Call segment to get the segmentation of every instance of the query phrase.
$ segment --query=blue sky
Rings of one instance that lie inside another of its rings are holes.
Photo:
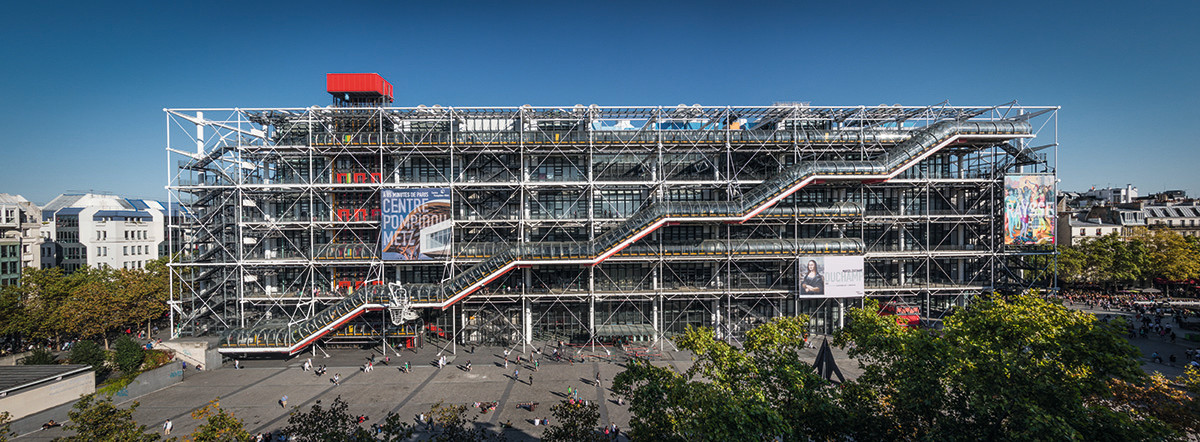
[[[396,105],[494,106],[599,104],[604,105],[753,105],[805,100],[815,105],[937,104],[994,105],[1015,99],[1026,105],[1059,105],[1060,176],[1064,190],[1132,183],[1144,193],[1179,188],[1200,194],[1200,131],[1197,88],[1200,2],[956,2],[912,4],[908,2],[684,2],[502,2],[409,4],[405,2],[142,2],[11,2],[0,35],[0,95],[0,190],[44,203],[60,193],[94,190],[127,196],[166,199],[165,107],[297,107],[328,104],[323,75],[328,72],[379,72],[396,86]]]

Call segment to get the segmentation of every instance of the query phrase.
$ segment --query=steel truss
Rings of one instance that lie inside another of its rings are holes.
[[[504,274],[450,309],[424,311],[422,320],[466,343],[530,343],[536,340],[599,341],[617,324],[650,331],[632,339],[659,342],[691,325],[713,327],[720,336],[735,340],[753,326],[780,315],[810,314],[814,332],[836,329],[842,310],[856,301],[797,298],[801,252],[751,254],[744,251],[800,242],[853,240],[862,245],[837,252],[865,254],[868,296],[920,303],[929,316],[984,290],[1040,287],[1052,284],[1054,248],[1015,248],[1002,246],[1003,176],[1014,173],[1056,173],[1057,108],[1020,106],[964,107],[942,104],[934,106],[818,107],[797,104],[760,107],[639,107],[167,109],[169,198],[189,208],[181,224],[171,226],[183,261],[172,266],[172,277],[185,283],[171,298],[175,334],[206,334],[232,329],[297,323],[369,286],[394,280],[405,284],[440,283],[513,244],[590,241],[656,201],[730,201],[797,164],[874,159],[936,121],[1030,121],[1039,143],[1027,137],[948,146],[886,181],[830,181],[808,185],[743,224],[688,222],[665,225],[598,265],[538,264]],[[379,253],[379,190],[406,187],[449,187],[452,201],[453,252],[429,261],[383,262]],[[852,203],[845,215],[807,216],[800,209]],[[719,251],[691,253],[703,240],[723,243]]]

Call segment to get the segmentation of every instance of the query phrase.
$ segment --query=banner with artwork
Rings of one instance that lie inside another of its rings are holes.
[[[1004,241],[1006,245],[1047,245],[1055,243],[1055,208],[1054,175],[1013,175],[1004,177],[1005,224],[1004,231]]]
[[[432,259],[449,251],[449,238],[452,232],[450,193],[449,188],[416,188],[412,189],[385,189],[381,191],[381,241],[382,259],[392,261]]]
[[[865,292],[864,273],[864,256],[810,256],[800,258],[801,271],[799,296],[803,298],[830,298],[863,297]]]

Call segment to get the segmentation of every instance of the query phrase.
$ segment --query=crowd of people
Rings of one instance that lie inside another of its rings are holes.
[[[1185,302],[1200,302],[1200,298],[1188,298],[1170,297],[1160,292],[1145,292],[1141,291],[1064,288],[1056,293],[1047,293],[1046,297],[1059,300],[1069,307],[1083,307],[1091,309],[1138,314],[1155,314],[1169,316],[1181,323],[1186,319],[1198,317],[1199,312],[1193,307],[1178,305]]]
[[[1159,292],[1091,289],[1072,288],[1045,295],[1049,298],[1060,300],[1067,307],[1114,312],[1109,314],[1098,313],[1100,320],[1107,322],[1119,316],[1125,317],[1126,334],[1129,339],[1153,339],[1172,344],[1182,343],[1180,336],[1185,334],[1185,329],[1200,330],[1200,311],[1193,306],[1200,305],[1200,298],[1189,298],[1171,297]],[[1165,355],[1153,350],[1146,358],[1148,362],[1172,366],[1188,366],[1200,368],[1200,349],[1184,347],[1181,359],[1179,353],[1169,352]]]

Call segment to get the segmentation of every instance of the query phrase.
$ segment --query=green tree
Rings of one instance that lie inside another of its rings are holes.
[[[1156,229],[1149,232],[1144,238],[1147,248],[1150,266],[1154,276],[1176,281],[1194,278],[1200,275],[1200,259],[1197,255],[1197,251],[1188,240],[1174,231],[1162,229]]]
[[[554,424],[546,429],[542,435],[542,440],[548,442],[578,442],[594,441],[599,442],[607,440],[607,437],[596,431],[600,417],[598,405],[592,403],[585,405],[580,402],[572,403],[568,401],[562,401],[551,408],[551,412],[555,419]]]
[[[1166,424],[1182,436],[1188,434],[1200,434],[1200,402],[1185,391],[1172,386],[1164,376],[1156,372],[1150,376],[1149,381],[1143,384],[1137,384],[1117,379],[1111,381],[1112,397],[1100,402],[1114,409],[1130,414],[1136,419],[1144,419],[1151,417]]]
[[[120,295],[122,302],[126,307],[131,323],[145,324],[147,336],[151,331],[149,326],[151,321],[161,318],[168,309],[167,303],[169,296],[169,270],[167,266],[167,257],[148,262],[144,269],[118,271],[118,278],[123,289]]]
[[[1084,269],[1086,260],[1085,254],[1080,247],[1068,246],[1061,246],[1059,249],[1059,254],[1057,258],[1057,265],[1059,278],[1064,281],[1070,283],[1085,283]]]
[[[242,420],[238,418],[232,413],[221,408],[219,404],[219,397],[211,401],[205,406],[191,413],[191,418],[205,421],[186,439],[190,441],[203,442],[242,442],[249,441],[254,437],[246,431]]]
[[[113,441],[156,441],[161,439],[160,435],[147,432],[147,426],[139,425],[133,418],[133,413],[139,405],[136,401],[128,408],[123,409],[115,406],[109,398],[98,398],[95,394],[83,395],[68,414],[70,422],[63,427],[76,433],[74,435],[55,439],[70,442]]]
[[[748,332],[742,349],[715,339],[712,330],[705,328],[690,328],[676,340],[678,347],[694,352],[695,364],[683,374],[670,368],[654,366],[645,361],[632,361],[613,383],[614,393],[628,399],[635,417],[630,422],[632,436],[639,439],[686,440],[767,440],[778,437],[788,440],[823,439],[832,437],[840,419],[835,402],[836,389],[814,372],[809,362],[801,360],[798,353],[805,343],[807,316],[777,318]]]
[[[318,403],[313,405],[308,412],[293,411],[290,415],[288,421],[288,426],[283,429],[283,433],[298,441],[352,441],[370,437],[369,433],[358,425],[356,418],[347,411],[349,405],[338,395],[327,409]]]
[[[877,314],[878,303],[868,299],[863,308],[848,311],[850,323],[838,338],[840,343],[854,342],[849,353],[860,361],[864,374],[849,384],[843,397],[854,439],[920,439],[983,440],[1016,439],[1062,440],[1075,439],[1094,440],[1164,438],[1175,436],[1160,420],[1101,405],[1101,400],[1110,397],[1112,379],[1140,384],[1146,378],[1135,359],[1138,351],[1123,339],[1122,321],[1107,325],[1088,313],[1070,310],[1032,295],[1021,295],[1010,298],[992,297],[980,299],[946,319],[941,333],[904,329]]]
[[[10,437],[15,437],[16,433],[11,430],[11,416],[8,412],[0,411],[0,442],[7,442]]]
[[[97,379],[101,379],[107,375],[108,369],[106,362],[106,352],[102,349],[94,341],[88,340],[84,340],[75,343],[71,348],[70,355],[70,362],[74,364],[91,365],[96,372]]]
[[[61,320],[64,331],[84,337],[104,337],[105,348],[109,348],[108,333],[130,322],[130,310],[120,294],[126,289],[118,283],[115,271],[106,267],[101,269],[85,268],[77,271],[70,276],[81,279],[78,284],[73,285],[67,298],[58,309],[58,316]]]
[[[1200,370],[1190,365],[1185,371],[1184,375],[1177,379],[1177,382],[1182,385],[1191,393],[1196,395],[1200,395]]]
[[[117,367],[125,374],[131,374],[136,372],[141,366],[145,358],[145,351],[142,346],[127,335],[119,338],[115,344],[115,350],[114,361]]]
[[[41,347],[37,347],[26,357],[22,361],[22,365],[52,365],[58,363],[57,358],[52,352],[45,348]]]
[[[434,432],[429,440],[443,442],[474,441],[506,440],[505,436],[495,434],[474,424],[479,415],[476,415],[469,419],[466,416],[469,409],[466,405],[448,405],[443,402],[439,402],[431,406],[429,414],[433,421]]]
[[[62,319],[59,315],[62,306],[73,289],[85,279],[85,275],[73,275],[65,276],[59,268],[44,269],[26,268],[23,272],[21,285],[4,289],[9,293],[7,303],[11,303],[13,299],[19,304],[20,314],[10,320],[6,316],[6,321],[14,331],[31,338],[58,340],[64,331]]]
[[[20,287],[16,285],[0,287],[0,318],[5,318],[0,323],[0,336],[15,335],[29,335],[28,331],[25,326],[26,321],[24,308],[21,301],[22,291]]]

